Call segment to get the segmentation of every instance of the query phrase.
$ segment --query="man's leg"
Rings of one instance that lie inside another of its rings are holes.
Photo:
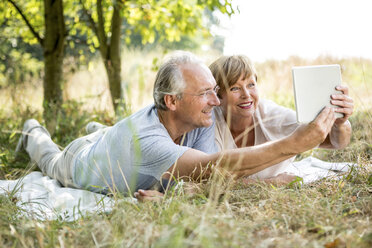
[[[29,155],[32,161],[36,162],[41,171],[50,177],[56,179],[65,186],[69,186],[76,187],[72,180],[71,165],[71,161],[66,161],[66,153],[62,152],[58,147],[52,140],[47,130],[43,127],[34,119],[30,119],[25,122],[22,135],[22,145]]]

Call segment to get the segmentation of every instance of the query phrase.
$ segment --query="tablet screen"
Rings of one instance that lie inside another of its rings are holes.
[[[315,119],[324,107],[329,106],[333,106],[330,102],[332,94],[341,94],[340,91],[335,90],[335,86],[341,85],[341,71],[339,65],[322,65],[318,66],[307,66],[293,67],[292,71],[294,92],[297,117],[297,122],[302,123],[308,123]],[[342,117],[342,113],[335,113],[337,117]]]

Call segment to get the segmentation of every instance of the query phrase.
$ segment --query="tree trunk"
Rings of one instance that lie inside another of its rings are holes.
[[[89,21],[90,26],[96,35],[100,43],[99,50],[106,70],[112,102],[112,104],[116,113],[122,109],[118,107],[123,106],[125,111],[124,99],[122,99],[123,95],[121,91],[121,59],[120,48],[121,26],[123,18],[121,13],[124,5],[124,0],[117,0],[113,2],[113,14],[111,20],[111,37],[108,37],[105,31],[105,22],[103,13],[102,0],[97,0],[97,21],[96,23],[87,8],[85,8],[83,0],[80,0],[83,10]]]
[[[53,133],[57,124],[58,117],[61,111],[62,97],[63,69],[63,62],[66,32],[63,12],[62,0],[44,0],[45,12],[45,35],[43,47],[44,49],[44,67],[45,73],[43,85],[44,85],[44,99],[43,103],[44,111],[44,118],[48,130]]]
[[[118,107],[122,105],[123,101],[123,95],[121,91],[121,63],[120,44],[120,40],[121,32],[120,28],[122,21],[122,17],[120,13],[122,6],[119,2],[114,5],[114,10],[112,18],[111,27],[111,34],[112,34],[109,45],[107,51],[107,55],[105,61],[105,66],[107,73],[112,101],[114,108],[115,112],[119,111]]]
[[[121,94],[121,70],[120,57],[118,58],[111,58],[110,60],[106,60],[105,64],[106,72],[108,77],[109,85],[110,92],[113,106],[115,111],[117,111],[118,106],[122,103]]]

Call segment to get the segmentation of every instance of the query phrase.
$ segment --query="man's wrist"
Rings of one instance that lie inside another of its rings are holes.
[[[334,149],[341,149],[347,146],[347,145],[350,141],[351,133],[351,125],[349,121],[349,120],[346,121],[340,124],[334,124],[330,133],[330,141]]]
[[[351,127],[351,124],[349,120],[347,120],[344,122],[339,124],[335,123],[334,124],[332,128],[332,132],[333,130],[337,131],[342,129]]]

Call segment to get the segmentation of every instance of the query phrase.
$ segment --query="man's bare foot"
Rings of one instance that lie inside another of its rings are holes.
[[[154,190],[144,190],[141,189],[134,193],[134,197],[136,197],[139,202],[148,202],[148,201],[160,203],[162,201],[164,194],[158,191]]]

